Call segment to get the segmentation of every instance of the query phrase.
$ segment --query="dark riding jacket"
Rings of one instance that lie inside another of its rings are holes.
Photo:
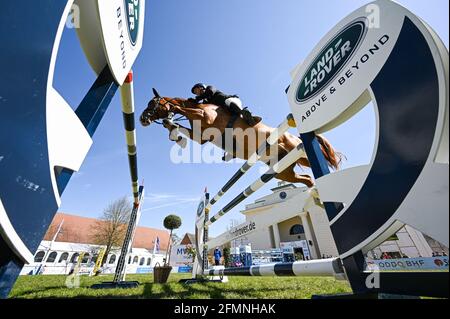
[[[205,91],[205,93],[196,97],[195,100],[198,103],[203,100],[203,103],[213,104],[216,105],[226,107],[225,101],[229,98],[234,97],[238,97],[235,95],[228,95],[224,93],[212,86],[208,86]]]

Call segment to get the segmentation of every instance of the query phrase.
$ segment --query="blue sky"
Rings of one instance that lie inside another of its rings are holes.
[[[290,110],[284,90],[290,83],[289,71],[306,57],[321,38],[344,17],[367,2],[360,0],[277,0],[233,0],[221,1],[199,0],[147,0],[144,46],[133,68],[137,116],[141,113],[152,96],[151,88],[156,87],[163,96],[189,97],[191,85],[197,82],[212,84],[228,93],[239,94],[245,105],[262,117],[267,124],[277,126]],[[197,205],[205,187],[214,194],[242,164],[236,163],[205,164],[207,163],[175,164],[169,159],[173,143],[169,141],[167,131],[160,126],[144,127],[137,125],[138,165],[140,178],[145,180],[146,194],[140,226],[163,228],[162,221],[169,213],[182,217],[183,224],[177,233],[193,232],[194,218]],[[83,216],[98,217],[109,203],[123,196],[130,196],[131,190],[119,94],[117,94],[94,136],[94,143],[79,172],[74,175],[63,195],[60,211]],[[57,61],[54,86],[75,109],[95,79],[95,75],[87,63],[79,45],[75,30],[65,28]],[[373,145],[375,124],[373,110],[368,106],[345,125],[326,134],[335,147],[346,155],[345,168],[369,162]],[[449,3],[445,0],[404,0],[398,1],[427,22],[438,34],[448,48]],[[261,165],[249,172],[220,202],[223,206],[250,183],[254,181],[265,168]],[[244,219],[239,212],[245,205],[240,205],[218,223],[210,232],[213,236],[225,231],[231,219]],[[272,182],[248,201],[247,204],[268,193],[277,182]]]

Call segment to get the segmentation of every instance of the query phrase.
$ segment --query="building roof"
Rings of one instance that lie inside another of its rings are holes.
[[[102,221],[98,219],[73,215],[64,213],[57,213],[54,218],[43,240],[51,241],[56,232],[62,220],[64,220],[62,230],[58,235],[55,241],[60,242],[67,242],[83,244],[94,244],[93,236],[94,236],[92,229],[95,224]],[[135,248],[144,248],[149,250],[153,250],[155,238],[159,236],[160,242],[160,250],[164,251],[167,250],[169,239],[169,231],[138,226],[135,233],[135,236],[132,247]]]
[[[190,233],[186,233],[183,237],[180,243],[182,245],[194,245],[195,243],[195,235]]]

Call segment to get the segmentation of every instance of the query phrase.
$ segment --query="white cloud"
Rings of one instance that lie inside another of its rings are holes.
[[[150,206],[150,207],[142,209],[143,212],[157,209],[165,207],[173,207],[183,205],[189,203],[196,203],[200,201],[200,196],[182,196],[174,194],[162,193],[151,193],[146,195],[144,201],[144,206]]]

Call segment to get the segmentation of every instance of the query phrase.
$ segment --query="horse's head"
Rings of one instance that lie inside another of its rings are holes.
[[[153,122],[158,120],[168,118],[170,114],[173,107],[173,103],[167,98],[161,97],[157,91],[153,87],[153,92],[154,96],[149,102],[147,107],[142,113],[140,117],[140,121],[143,126],[148,126]]]

